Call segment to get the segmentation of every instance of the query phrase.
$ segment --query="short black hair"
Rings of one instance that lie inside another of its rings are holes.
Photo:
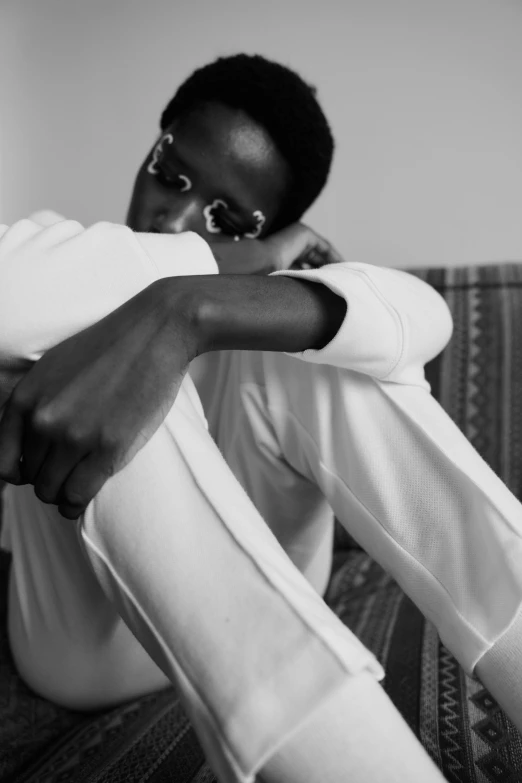
[[[169,127],[175,119],[206,103],[217,102],[243,111],[266,130],[289,166],[291,173],[290,187],[272,230],[279,229],[297,221],[316,199],[326,183],[333,158],[334,142],[329,125],[316,97],[316,89],[307,83],[297,74],[286,66],[270,61],[259,55],[239,54],[221,58],[195,71],[180,87],[163,112],[160,124],[163,131]]]

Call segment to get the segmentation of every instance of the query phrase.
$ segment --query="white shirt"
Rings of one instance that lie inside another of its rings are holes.
[[[268,352],[233,352],[220,366],[218,407],[208,406],[210,425],[232,468],[272,528],[280,531],[311,509],[313,531],[326,502],[351,533],[395,577],[424,613],[435,622],[443,640],[468,672],[518,623],[522,598],[522,507],[430,396],[421,366],[439,351],[450,336],[451,322],[446,306],[432,289],[405,273],[358,264],[343,264],[298,274],[325,283],[347,299],[347,315],[336,337],[320,351],[307,351],[299,358]],[[28,220],[10,227],[0,229],[0,405],[23,370],[52,345],[101,318],[156,279],[186,270],[193,274],[217,271],[208,246],[196,236],[137,235],[122,227],[101,223],[87,230],[68,220],[44,229]],[[236,500],[227,506],[224,474],[219,481],[194,450],[190,463],[203,491],[221,511],[220,519],[237,516]],[[339,639],[346,637],[333,621],[326,621],[319,635],[347,653]],[[308,595],[303,604],[287,585],[282,592],[300,606],[321,614],[320,607],[301,585],[299,595]],[[202,410],[188,378],[180,391],[181,406]],[[20,511],[16,528],[18,553],[30,552],[31,536],[23,537],[24,516]],[[235,519],[234,535],[249,552],[249,525]],[[379,668],[353,641],[359,663],[378,673]],[[143,504],[143,514],[160,514],[152,494],[147,502],[137,497],[133,503]],[[259,559],[259,569],[269,568],[272,580],[280,579],[284,572]],[[106,496],[118,491],[119,476],[108,482]],[[30,498],[24,488],[10,492],[12,498]],[[43,513],[44,506],[33,501],[32,512]],[[8,532],[14,539],[13,511]],[[145,470],[144,455],[134,461]],[[189,437],[184,446],[188,455],[192,447]],[[240,729],[246,717],[234,724]]]

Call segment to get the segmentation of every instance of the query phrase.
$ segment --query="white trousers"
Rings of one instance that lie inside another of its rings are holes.
[[[380,381],[362,373],[302,361],[279,353],[239,351],[213,356],[200,371],[198,383],[212,433],[229,465],[297,567],[321,590],[329,572],[333,510],[346,529],[399,583],[412,600],[436,626],[443,641],[469,675],[478,675],[522,732],[522,505],[477,453],[426,388],[418,384]]]
[[[79,709],[100,708],[159,688],[171,681],[177,685],[212,767],[223,781],[250,781],[260,769],[266,781],[338,781],[341,769],[349,780],[375,780],[376,756],[363,743],[384,743],[396,765],[397,780],[440,780],[440,775],[375,681],[383,672],[374,658],[331,612],[289,560],[233,476],[208,433],[195,391],[188,378],[165,423],[135,459],[106,485],[77,526],[60,517],[55,508],[38,502],[31,487],[6,488],[4,542],[14,553],[9,602],[9,629],[13,654],[21,675],[37,692],[61,704]]]
[[[361,701],[375,706],[366,737],[383,725],[397,748],[412,744],[419,765],[411,769],[417,781],[437,774],[393,710],[377,707],[384,694],[368,683],[381,675],[379,664],[327,608],[290,561],[231,472],[208,434],[198,397],[188,378],[165,424],[128,467],[106,484],[77,528],[37,500],[31,487],[7,489],[5,514],[13,567],[10,595],[10,631],[14,657],[24,678],[40,693],[69,706],[89,708],[113,703],[176,682],[210,761],[222,780],[250,780],[258,771],[270,781],[302,776],[304,759],[315,780],[327,781],[325,759],[336,758],[343,769],[376,753],[356,753],[346,736],[354,737]],[[277,354],[244,354],[227,372],[222,396],[231,409],[221,411],[220,421],[230,441],[217,437],[226,457],[291,554],[303,566],[328,529],[319,496],[327,499],[340,520],[400,582],[408,594],[436,624],[445,642],[468,672],[477,672],[520,729],[522,725],[521,507],[425,390],[397,384],[383,384],[356,373],[312,365]],[[359,780],[379,778],[360,764]],[[294,524],[311,509],[302,532]],[[331,768],[332,781],[340,768]]]

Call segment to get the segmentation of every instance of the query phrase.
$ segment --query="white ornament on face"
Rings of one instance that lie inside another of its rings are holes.
[[[147,167],[147,172],[153,175],[157,175],[159,173],[156,166],[159,161],[161,154],[163,150],[163,146],[165,143],[172,144],[174,140],[172,134],[168,133],[161,137],[161,138],[156,145],[153,151],[152,159],[149,163]]]
[[[185,192],[191,190],[192,186],[192,184],[189,178],[185,175],[180,174],[179,173],[178,178],[183,181],[184,185],[180,188],[180,192]]]
[[[221,199],[215,199],[210,205],[206,206],[203,210],[203,214],[205,218],[206,222],[206,230],[210,233],[217,234],[222,233],[222,229],[216,225],[215,221],[214,212],[220,206],[228,210],[228,204]]]
[[[256,227],[253,232],[249,232],[244,234],[245,237],[253,239],[257,238],[260,234],[263,226],[266,221],[265,217],[261,210],[257,210],[252,214],[256,220]]]

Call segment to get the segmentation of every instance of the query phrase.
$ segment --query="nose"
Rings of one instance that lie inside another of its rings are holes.
[[[182,204],[158,211],[154,220],[154,228],[163,233],[169,233],[176,234],[188,231],[193,231],[200,233],[201,225],[201,210],[197,200],[186,201]]]

